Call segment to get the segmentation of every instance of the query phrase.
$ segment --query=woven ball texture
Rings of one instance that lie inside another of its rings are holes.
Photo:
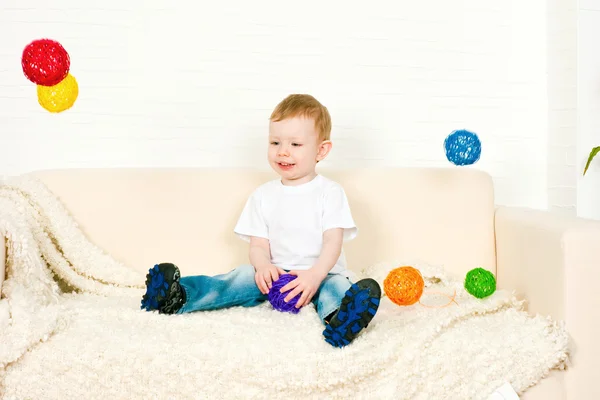
[[[412,266],[401,266],[390,271],[383,282],[384,290],[387,297],[394,303],[401,306],[407,306],[418,302],[422,295],[424,287],[424,281],[420,272]]]
[[[70,70],[70,59],[69,55],[62,45],[56,41],[49,39],[40,39],[32,42],[25,47],[22,54],[21,63],[24,75],[32,82],[37,85],[48,86],[53,86],[59,83],[66,78]]]
[[[468,293],[480,299],[487,297],[494,293],[496,289],[496,280],[494,275],[489,271],[482,268],[476,268],[471,270],[466,274],[464,286]]]
[[[301,296],[301,293],[297,295],[288,302],[287,303],[284,301],[286,296],[290,293],[288,291],[281,293],[280,290],[286,285],[290,282],[297,278],[297,276],[289,274],[282,274],[272,285],[271,289],[269,290],[268,297],[269,301],[275,310],[296,314],[301,310],[295,307],[297,303]]]
[[[479,160],[481,153],[481,142],[476,133],[465,130],[457,130],[448,135],[444,141],[444,145],[447,159],[452,163],[458,166],[461,166],[473,164]]]
[[[66,78],[59,83],[53,86],[46,86],[38,85],[37,88],[38,101],[41,106],[48,111],[54,113],[58,113],[66,110],[72,107],[78,97],[79,91],[78,84],[75,78],[69,73]]]

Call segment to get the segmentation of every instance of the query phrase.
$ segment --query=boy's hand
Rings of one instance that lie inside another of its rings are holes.
[[[294,298],[297,294],[302,293],[296,305],[296,308],[300,308],[309,303],[319,288],[322,282],[326,276],[317,270],[313,269],[305,270],[291,271],[287,274],[298,276],[294,280],[290,282],[280,290],[282,293],[287,291],[293,289],[285,298],[284,301],[288,302]]]
[[[272,282],[277,280],[281,274],[285,274],[284,270],[271,264],[270,266],[259,268],[255,268],[256,271],[255,276],[255,281],[259,289],[263,294],[267,294],[272,286]]]

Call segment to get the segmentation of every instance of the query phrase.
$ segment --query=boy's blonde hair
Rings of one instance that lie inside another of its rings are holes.
[[[273,111],[269,119],[274,122],[280,121],[288,118],[292,118],[300,116],[308,118],[313,118],[315,122],[315,127],[318,133],[319,142],[330,140],[331,129],[332,127],[331,118],[327,108],[312,96],[307,94],[291,94],[280,102]]]

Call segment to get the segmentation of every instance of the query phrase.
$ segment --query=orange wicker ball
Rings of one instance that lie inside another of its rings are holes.
[[[422,276],[418,270],[410,266],[401,266],[390,271],[384,281],[384,292],[392,302],[398,305],[405,306],[411,305],[419,301],[424,289],[424,281]]]

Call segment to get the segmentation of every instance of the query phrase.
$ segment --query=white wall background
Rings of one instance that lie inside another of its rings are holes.
[[[548,204],[550,209],[575,216],[577,200],[577,175],[582,173],[583,168],[577,155],[577,38],[577,0],[547,0],[548,21],[547,26],[547,41],[548,45],[547,64],[548,112]]]
[[[465,128],[479,133],[483,144],[482,158],[474,167],[486,170],[495,178],[497,203],[575,212],[575,205],[582,205],[580,185],[593,185],[594,176],[579,182],[582,157],[577,136],[577,52],[577,0],[446,1],[442,0],[353,2],[307,1],[293,6],[268,0],[213,2],[153,0],[86,2],[71,0],[2,0],[0,12],[0,174],[14,174],[41,168],[120,166],[266,166],[267,119],[274,105],[289,93],[312,93],[332,111],[334,150],[325,165],[449,166],[442,148],[443,139],[453,130]],[[74,108],[56,116],[38,106],[34,85],[24,77],[20,64],[21,51],[30,41],[47,36],[62,43],[71,56],[71,72],[79,82],[80,94]],[[589,108],[600,105],[596,84],[594,101],[588,102]]]
[[[578,50],[577,54],[578,86],[578,119],[577,156],[579,171],[577,182],[577,209],[578,215],[591,218],[600,219],[600,157],[596,157],[585,176],[580,176],[592,147],[600,146],[600,54],[598,50],[598,39],[600,35],[600,1],[594,0],[578,0]]]

